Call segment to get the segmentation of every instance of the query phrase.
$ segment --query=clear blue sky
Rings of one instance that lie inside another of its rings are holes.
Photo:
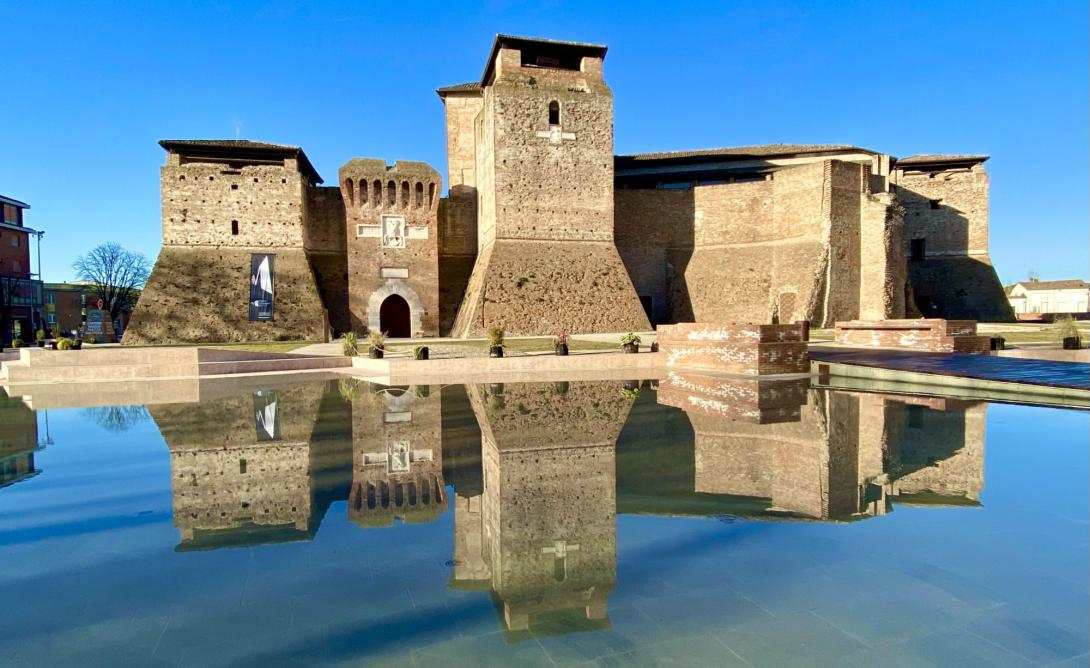
[[[851,143],[900,156],[927,152],[991,154],[991,255],[1004,282],[1023,279],[1031,268],[1047,279],[1088,276],[1088,19],[1086,2],[717,2],[704,5],[656,2],[600,3],[428,2],[7,2],[0,6],[4,99],[0,107],[0,193],[31,203],[26,224],[43,230],[43,274],[47,280],[69,280],[73,258],[99,242],[112,240],[155,257],[160,241],[159,167],[165,161],[159,138],[247,138],[302,146],[327,182],[335,182],[338,167],[352,157],[424,160],[446,173],[443,111],[435,87],[478,79],[495,32],[598,42],[610,45],[604,71],[615,95],[617,153],[771,143]]]

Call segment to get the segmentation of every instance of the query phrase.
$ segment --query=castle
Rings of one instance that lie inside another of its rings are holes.
[[[809,322],[826,327],[839,320],[928,316],[984,320],[1013,318],[988,254],[988,180],[983,155],[920,155],[903,158],[849,145],[773,145],[633,155],[614,155],[612,94],[602,75],[606,46],[497,35],[480,81],[438,89],[446,113],[448,194],[442,198],[442,178],[434,168],[419,162],[351,159],[340,169],[337,186],[327,187],[301,148],[241,140],[164,140],[167,162],[161,169],[163,248],[123,340],[128,344],[323,338],[332,333],[381,329],[393,336],[433,335],[474,336],[493,326],[517,334],[646,330],[657,324],[690,321]]]

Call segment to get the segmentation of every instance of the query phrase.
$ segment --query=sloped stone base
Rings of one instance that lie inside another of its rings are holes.
[[[1015,316],[996,272],[989,260],[966,257],[930,258],[921,262],[909,262],[909,279],[919,312],[925,317],[972,320],[984,322],[1007,322],[1015,320]]]
[[[512,240],[498,240],[479,254],[452,332],[455,337],[480,336],[490,327],[499,327],[509,334],[548,335],[563,330],[573,333],[647,331],[650,325],[616,248],[610,243],[566,242],[544,242]]]
[[[325,340],[326,320],[322,301],[306,253],[300,249],[276,249],[274,320],[265,322],[250,322],[248,308],[251,249],[186,248],[163,247],[147,285],[138,302],[122,341],[126,345],[167,344],[243,341],[300,340]]]

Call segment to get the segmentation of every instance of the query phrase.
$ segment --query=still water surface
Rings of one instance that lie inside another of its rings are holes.
[[[0,393],[0,628],[5,629],[0,665],[359,665],[644,666],[1086,665],[1088,612],[1087,412],[817,389],[804,382],[760,385],[693,376],[653,383],[589,382],[393,387],[344,380],[266,388],[200,384],[202,402],[34,411]]]

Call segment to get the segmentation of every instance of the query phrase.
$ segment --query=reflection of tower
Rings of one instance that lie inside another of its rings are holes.
[[[39,448],[37,419],[36,414],[19,399],[10,398],[0,390],[0,488],[39,474],[39,470],[35,469],[34,454]]]
[[[659,402],[684,409],[694,430],[694,492],[750,499],[735,505],[743,511],[782,514],[818,519],[842,519],[887,513],[893,501],[960,503],[975,501],[983,482],[983,406],[954,401],[807,389],[810,381],[769,381],[673,373],[660,385]]]
[[[148,407],[170,449],[175,525],[179,528],[182,540],[179,550],[205,549],[310,539],[315,528],[309,445],[326,385],[312,385],[274,390],[259,390],[252,393],[194,404],[167,404]]]
[[[493,593],[502,607],[506,630],[515,631],[530,629],[537,614],[559,610],[574,616],[572,629],[607,624],[607,601],[616,581],[615,508],[615,444],[633,401],[621,394],[619,382],[470,386],[470,399],[481,427],[484,486],[481,513],[481,539],[488,568],[473,575],[490,574]],[[458,532],[474,532],[476,524],[457,524]]]
[[[397,387],[382,388],[366,384],[353,403],[353,479],[349,496],[349,515],[353,521],[366,526],[389,525],[398,517],[404,522],[424,522],[433,520],[445,511],[447,503],[442,464],[442,448],[441,391],[427,386]]]

